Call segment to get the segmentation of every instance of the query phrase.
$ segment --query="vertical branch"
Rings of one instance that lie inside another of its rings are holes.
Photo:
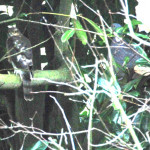
[[[90,98],[90,102],[91,100],[90,105],[90,113],[89,118],[88,133],[88,150],[91,150],[92,149],[91,145],[92,141],[92,128],[93,124],[92,126],[93,119],[93,115],[94,105],[96,94],[97,85],[98,81],[98,61],[96,58],[95,63],[95,81],[93,89],[93,93]]]

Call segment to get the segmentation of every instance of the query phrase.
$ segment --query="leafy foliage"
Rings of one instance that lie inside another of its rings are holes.
[[[32,150],[46,150],[47,146],[48,145],[45,145],[49,143],[46,141],[39,141],[36,143],[35,144],[32,148],[29,149]]]
[[[68,41],[73,35],[74,35],[75,31],[74,29],[70,29],[72,30],[67,30],[62,36],[61,41],[64,42]]]
[[[73,24],[76,31],[75,31],[77,36],[84,46],[85,45],[87,44],[87,36],[85,31],[83,31],[84,29],[79,20],[77,20],[73,19]]]

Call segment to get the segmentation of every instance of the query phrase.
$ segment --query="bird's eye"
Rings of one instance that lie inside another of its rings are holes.
[[[25,60],[26,60],[26,58],[23,54],[22,56],[22,59]]]

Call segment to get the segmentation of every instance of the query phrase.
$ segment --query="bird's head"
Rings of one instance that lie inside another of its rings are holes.
[[[117,32],[119,36],[120,35],[122,34],[122,26],[121,25],[117,23],[113,23],[111,26],[111,27],[113,31],[113,32]]]
[[[18,31],[17,27],[13,26],[9,27],[8,28],[8,36],[19,36],[21,34],[19,30]]]
[[[116,34],[118,35],[114,34],[115,36],[113,40],[115,42],[121,42],[121,38],[123,35],[123,28],[120,24],[116,23],[113,23],[111,26],[113,33],[118,33]]]

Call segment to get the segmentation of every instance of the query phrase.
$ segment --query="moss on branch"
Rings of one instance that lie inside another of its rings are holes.
[[[71,79],[70,71],[66,68],[61,68],[57,70],[48,70],[40,71],[42,70],[35,71],[33,72],[34,76],[34,78],[40,79],[42,78],[47,79],[58,82],[63,82],[70,81]],[[12,89],[17,88],[21,86],[22,82],[19,76],[14,74],[0,74],[0,89]],[[51,83],[50,83],[45,80],[33,80],[32,85],[35,86],[50,84],[53,84]]]

